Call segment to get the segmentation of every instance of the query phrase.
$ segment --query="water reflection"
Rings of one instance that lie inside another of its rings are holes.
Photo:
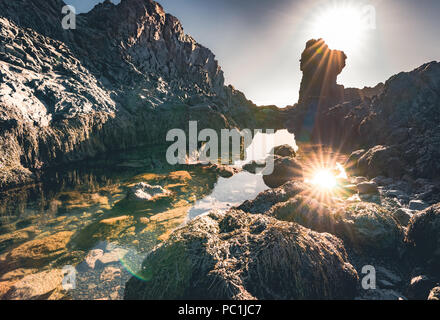
[[[55,287],[50,298],[93,299],[100,298],[121,299],[125,282],[131,274],[136,275],[145,256],[175,229],[196,216],[214,209],[225,210],[246,200],[255,198],[257,194],[266,189],[261,175],[254,175],[247,172],[241,172],[229,178],[220,178],[215,171],[196,166],[170,166],[165,162],[165,148],[145,148],[113,155],[110,159],[105,155],[92,161],[56,169],[46,173],[39,183],[0,194],[0,287],[21,282],[30,283],[26,277],[31,276],[39,281],[68,265],[74,265],[78,269],[77,288],[69,293]],[[297,148],[293,137],[284,130],[272,135],[257,134],[248,149],[246,161],[264,159],[273,146],[286,143]],[[155,201],[132,201],[127,196],[130,188],[140,182],[158,185],[172,192],[172,197],[159,199]]]

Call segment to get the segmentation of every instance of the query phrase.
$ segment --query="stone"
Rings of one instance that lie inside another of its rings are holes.
[[[412,216],[414,215],[413,210],[408,209],[404,208],[400,208],[393,212],[393,214],[394,218],[403,226],[407,226]]]
[[[85,262],[90,269],[94,269],[95,268],[95,264],[98,259],[103,256],[104,253],[102,249],[94,249],[89,252],[85,259]]]
[[[295,158],[283,157],[275,156],[273,166],[273,170],[271,173],[267,174],[271,169],[269,164],[263,172],[263,178],[264,182],[268,187],[272,188],[276,188],[291,180],[296,179],[303,179],[303,170],[301,165]]]
[[[373,182],[364,182],[357,184],[357,187],[359,194],[378,194],[379,192],[377,185]]]
[[[63,274],[61,270],[57,269],[51,269],[53,270],[44,271],[39,273],[28,275],[13,284],[9,290],[4,297],[5,299],[12,300],[33,300],[50,299],[51,295],[53,295],[55,291],[62,291],[62,286]]]
[[[429,207],[430,206],[421,200],[411,200],[409,203],[409,209],[412,210],[423,210]]]
[[[233,209],[225,213],[215,212],[196,218],[183,227],[178,229],[161,245],[145,259],[140,277],[145,280],[133,277],[126,283],[124,299],[275,299],[348,299],[354,297],[358,278],[357,273],[348,261],[345,250],[340,240],[328,234],[314,232],[295,223],[284,222],[267,216],[250,214]]]
[[[362,203],[345,204],[334,211],[333,214],[335,221],[335,231],[329,231],[345,240],[353,249],[359,252],[368,253],[376,255],[396,255],[403,245],[404,233],[402,228],[393,217],[389,211],[377,204],[361,202]]]
[[[4,257],[0,261],[0,272],[3,273],[18,268],[36,268],[44,266],[49,262],[52,261],[66,253],[66,245],[69,243],[74,232],[68,231],[62,231],[49,236],[35,239],[24,243],[4,254]]]
[[[405,236],[405,241],[412,249],[412,258],[417,260],[422,264],[436,270],[440,267],[440,202],[414,215],[410,220]]]
[[[332,139],[333,130],[326,125],[326,123],[321,121],[320,114],[326,111],[331,107],[344,101],[344,87],[337,84],[337,78],[345,66],[345,62],[347,57],[344,52],[337,50],[331,50],[323,39],[312,39],[306,42],[306,46],[301,56],[300,68],[303,73],[300,89],[298,104],[288,110],[288,120],[286,124],[287,128],[294,133],[297,141],[303,141],[326,142]]]

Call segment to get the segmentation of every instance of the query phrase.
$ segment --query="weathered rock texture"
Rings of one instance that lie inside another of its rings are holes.
[[[150,0],[123,0],[117,6],[108,1],[98,5],[90,13],[77,15],[76,30],[65,30],[61,27],[63,2],[59,0],[0,0],[0,187],[25,182],[40,169],[55,164],[84,159],[106,151],[165,142],[166,132],[172,128],[187,128],[189,120],[199,120],[199,128],[208,127],[217,129],[244,126],[252,128],[255,123],[252,111],[254,107],[242,93],[224,85],[224,76],[212,52],[199,44],[190,36],[185,34],[178,19],[166,13],[158,3]]]
[[[366,172],[370,176],[381,174],[397,178],[407,175],[419,178],[438,178],[440,171],[440,128],[439,124],[440,118],[440,62],[429,62],[410,72],[402,72],[392,77],[386,82],[382,93],[370,99],[356,100],[334,106],[321,116],[325,125],[324,129],[328,134],[333,144],[350,149],[361,147],[366,150],[359,160],[354,162],[354,166],[358,166],[361,174]]]
[[[174,233],[171,238],[148,256],[143,265],[143,276],[148,282],[134,277],[126,284],[125,299],[344,299],[353,297],[358,279],[357,273],[348,261],[342,242],[330,234],[314,232],[295,223],[284,222],[262,215],[252,215],[236,210],[231,210],[225,214],[213,213],[196,219]]]
[[[429,269],[434,270],[440,281],[440,273],[438,272],[440,265],[440,203],[439,203],[413,216],[410,220],[406,234],[405,240],[410,245],[413,250],[413,258],[424,265],[428,265]]]

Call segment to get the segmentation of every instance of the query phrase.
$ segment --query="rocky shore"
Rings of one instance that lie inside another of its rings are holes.
[[[274,171],[262,178],[269,188],[253,199],[224,211],[214,210],[187,222],[193,199],[210,192],[219,177],[230,178],[242,170],[222,165],[189,165],[183,168],[203,171],[196,180],[186,170],[170,171],[166,174],[140,174],[118,183],[114,189],[102,187],[83,198],[79,192],[61,195],[65,207],[84,210],[80,216],[45,217],[47,224],[58,226],[51,235],[32,223],[33,217],[24,222],[1,225],[0,250],[0,297],[7,299],[61,299],[69,297],[59,286],[66,260],[80,271],[78,299],[98,287],[86,282],[92,278],[114,291],[108,297],[115,299],[224,299],[440,299],[440,62],[429,62],[410,72],[403,72],[372,88],[345,88],[337,83],[337,76],[343,71],[347,57],[344,52],[330,49],[321,38],[308,41],[301,59],[302,80],[299,103],[282,110],[272,106],[257,107],[240,92],[224,84],[224,76],[213,53],[186,34],[177,18],[165,12],[159,4],[150,0],[122,0],[117,6],[107,0],[86,14],[77,15],[77,30],[63,30],[61,25],[63,1],[59,0],[0,1],[0,190],[35,182],[45,170],[57,166],[107,155],[134,147],[163,144],[168,130],[174,128],[186,129],[190,120],[198,121],[198,129],[253,128],[289,129],[301,144],[298,153],[287,145],[273,149]],[[339,178],[330,192],[318,192],[306,175],[312,160],[301,156],[302,146],[314,146],[318,158],[332,152],[348,155],[343,166],[349,176]],[[140,274],[132,277],[119,263],[128,255],[125,249],[112,246],[121,237],[145,254]],[[366,288],[364,281],[372,267],[375,275],[375,288]],[[252,162],[242,168],[257,175],[262,163]],[[155,244],[147,247],[139,240],[141,236]],[[44,206],[59,208],[59,198]],[[149,170],[157,169],[155,159],[149,159]],[[136,162],[123,164],[124,168],[137,167]]]
[[[164,144],[168,130],[175,128],[187,130],[189,120],[198,121],[198,129],[251,128],[259,127],[253,111],[258,109],[242,93],[229,86],[225,86],[223,73],[213,53],[184,32],[178,19],[166,13],[158,3],[150,0],[124,0],[118,5],[105,1],[86,14],[77,15],[75,30],[64,30],[61,25],[63,0],[10,1],[0,0],[0,189],[35,181],[43,170],[58,165],[95,157],[100,154],[142,146]]]
[[[148,255],[143,264],[141,281],[137,276],[126,282],[125,299],[384,299],[388,300],[407,299],[434,299],[438,291],[437,287],[440,283],[438,248],[440,208],[435,199],[427,201],[420,200],[419,185],[380,176],[371,179],[354,175],[340,182],[339,188],[327,201],[301,178],[294,178],[278,187],[260,193],[256,198],[226,212],[214,212],[195,219],[177,230],[162,244]],[[376,279],[376,289],[366,289],[362,287],[365,265],[374,267]]]

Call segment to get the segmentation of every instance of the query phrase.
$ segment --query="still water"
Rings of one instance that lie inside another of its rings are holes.
[[[213,209],[226,210],[256,196],[268,188],[264,183],[261,175],[256,175],[243,171],[229,178],[222,178],[212,171],[200,167],[170,166],[165,161],[165,150],[158,147],[121,153],[109,159],[103,157],[69,167],[60,168],[47,173],[40,183],[0,194],[0,297],[8,292],[5,298],[84,299],[122,299],[125,283],[132,275],[137,276],[144,258],[152,249],[166,239],[174,229],[192,219]],[[293,135],[282,129],[273,135],[259,134],[255,136],[252,144],[248,149],[246,161],[264,159],[274,145],[288,144],[297,149]],[[159,185],[172,192],[172,196],[152,201],[140,201],[131,199],[127,195],[131,187],[140,181],[153,185]],[[57,283],[62,281],[62,268],[69,272],[71,290],[65,290]],[[16,290],[11,294],[11,286]]]

